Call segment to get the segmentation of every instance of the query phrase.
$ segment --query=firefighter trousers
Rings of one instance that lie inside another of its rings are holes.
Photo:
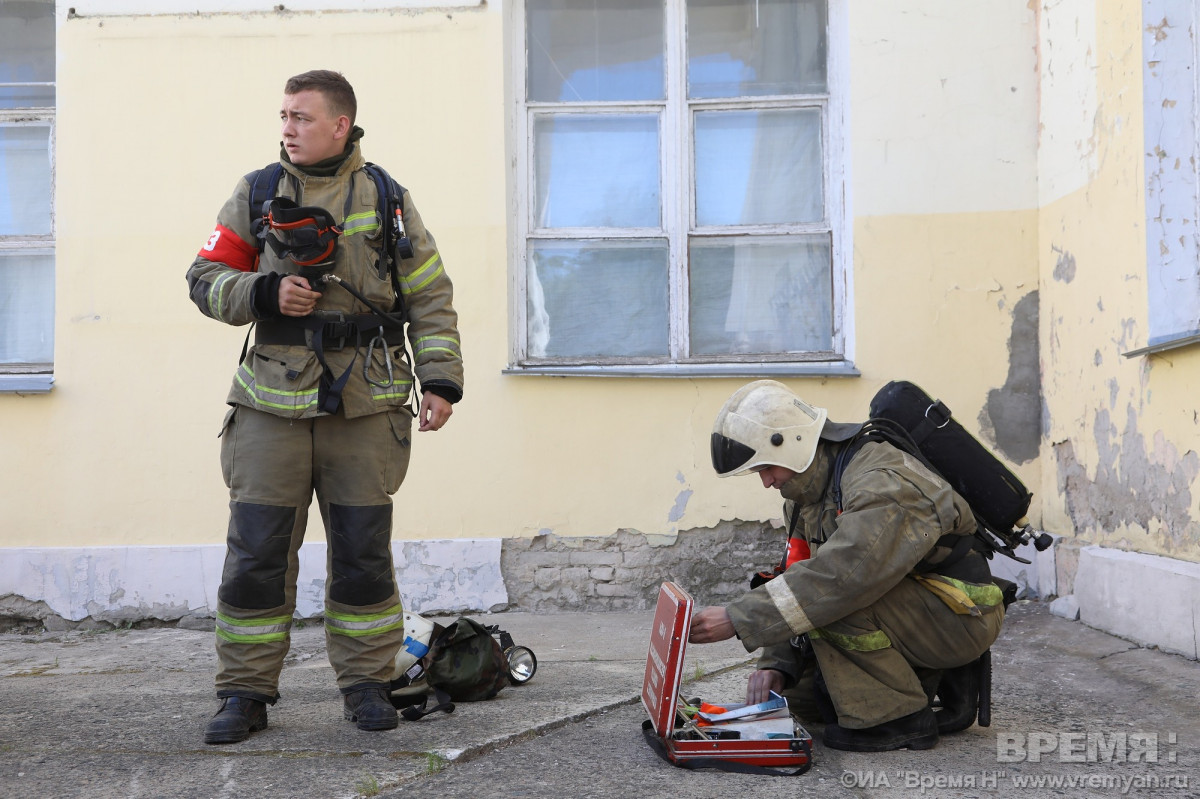
[[[219,665],[216,686],[218,697],[244,696],[274,703],[278,695],[278,679],[290,642],[290,631],[297,593],[298,556],[314,491],[326,531],[325,630],[328,656],[342,692],[360,683],[388,683],[395,655],[403,641],[403,610],[395,582],[391,552],[392,500],[408,469],[412,416],[405,408],[347,420],[340,414],[304,419],[287,419],[237,405],[227,415],[222,433],[221,460],[224,479],[231,492],[226,558],[218,596],[216,642]]]
[[[1005,610],[996,591],[996,605],[979,606],[979,615],[957,614],[931,591],[907,577],[873,604],[809,633],[812,648],[838,718],[838,725],[848,729],[864,729],[919,711],[928,705],[941,670],[968,664],[988,650],[1000,632]]]

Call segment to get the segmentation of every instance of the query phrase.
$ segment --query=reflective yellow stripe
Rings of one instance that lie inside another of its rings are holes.
[[[252,634],[231,633],[217,627],[215,631],[217,637],[232,643],[245,644],[254,644],[278,642],[286,639],[288,633]]]
[[[349,614],[341,613],[325,608],[325,624],[328,632],[349,637],[361,637],[380,634],[398,629],[403,629],[404,623],[403,609],[401,605],[396,605],[383,612],[370,614]]]
[[[373,400],[378,400],[403,399],[409,396],[411,385],[411,381],[397,381],[386,389],[373,386],[371,388]]]
[[[275,642],[285,640],[289,632],[292,620],[288,615],[263,619],[237,619],[218,612],[216,620],[215,632],[218,637],[230,642],[247,644]]]
[[[417,349],[417,356],[427,353],[438,352],[444,352],[457,357],[460,354],[455,350],[443,347],[429,347],[425,348]]]
[[[420,290],[427,286],[443,272],[443,268],[440,262],[440,253],[436,253],[405,279],[404,294],[410,294]],[[437,268],[427,277],[415,284],[412,282],[421,278],[422,273],[426,270],[431,268],[436,265]]]
[[[215,318],[225,320],[222,314],[225,289],[225,284],[234,277],[234,273],[230,272],[218,277],[213,283],[209,293],[209,307]]]
[[[307,409],[316,406],[318,401],[318,389],[311,389],[300,391],[292,391],[268,388],[257,383],[252,369],[243,362],[235,375],[236,381],[241,385],[255,405],[276,408],[290,411]]]
[[[356,233],[371,232],[378,230],[380,225],[374,211],[350,215],[346,218],[343,224],[343,235],[348,236]]]
[[[977,605],[992,606],[1000,604],[1003,600],[1003,591],[993,583],[982,584],[970,583],[941,575],[928,575],[939,580],[948,582],[966,594],[969,599]]]
[[[882,630],[860,635],[846,635],[832,632],[822,629],[814,629],[809,632],[810,638],[823,639],[828,641],[836,647],[845,651],[854,651],[867,652],[880,650],[891,646],[890,639]]]
[[[427,341],[434,340],[439,340],[449,342],[458,345],[460,342],[456,339],[452,337],[446,336],[430,335],[432,336],[427,336],[421,337],[416,340],[416,344],[419,345]]]

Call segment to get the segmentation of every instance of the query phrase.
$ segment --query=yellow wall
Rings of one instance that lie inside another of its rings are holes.
[[[1042,64],[1050,101],[1043,105],[1043,124],[1060,131],[1057,190],[1044,197],[1038,247],[1042,290],[1044,382],[1048,426],[1041,484],[1045,528],[1093,543],[1196,561],[1200,560],[1200,534],[1196,504],[1200,459],[1197,455],[1196,369],[1200,367],[1200,351],[1194,347],[1127,359],[1123,353],[1148,344],[1145,233],[1145,169],[1143,165],[1141,4],[1133,0],[1065,4],[1043,24],[1046,41]],[[1049,64],[1069,62],[1073,50],[1086,68],[1056,72]],[[1088,31],[1091,38],[1071,45],[1064,31]]]
[[[508,330],[508,159],[512,157],[505,77],[512,23],[502,2],[467,11],[71,18],[59,30],[57,181],[59,239],[55,390],[47,396],[0,396],[9,469],[0,505],[5,547],[217,543],[224,540],[227,495],[218,470],[217,426],[244,333],[203,318],[188,300],[183,274],[239,176],[277,157],[277,105],[285,77],[314,67],[342,70],[357,88],[366,157],[385,166],[409,188],[438,241],[457,291],[467,369],[466,398],[444,431],[416,436],[414,467],[400,494],[395,535],[409,539],[520,536],[547,530],[563,535],[607,535],[624,528],[667,534],[731,520],[777,517],[779,499],[752,479],[716,480],[707,455],[712,418],[741,380],[505,377]],[[1015,309],[1038,288],[1038,268],[1047,269],[1036,204],[1036,16],[1031,9],[1011,1],[902,3],[858,0],[847,5],[847,69],[837,79],[848,87],[854,353],[861,379],[795,378],[786,382],[840,420],[862,419],[872,393],[893,377],[911,379],[946,401],[965,425],[991,442],[989,401],[1008,397]],[[1031,487],[1046,486],[1037,459],[1008,459]]]

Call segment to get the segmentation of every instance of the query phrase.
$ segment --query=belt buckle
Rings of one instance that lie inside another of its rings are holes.
[[[344,314],[339,312],[336,319],[325,322],[322,331],[322,343],[325,350],[338,351],[344,348],[347,339],[354,330],[354,325],[346,321]]]

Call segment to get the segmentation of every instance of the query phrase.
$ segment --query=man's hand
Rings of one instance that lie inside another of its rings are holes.
[[[770,691],[778,693],[783,690],[785,683],[785,676],[782,672],[772,669],[762,669],[752,672],[748,679],[746,704],[755,704],[766,701],[770,698]]]
[[[316,303],[322,293],[311,290],[307,279],[294,275],[285,275],[279,282],[278,302],[280,311],[284,316],[301,317],[306,316],[315,310]]]
[[[435,431],[439,429],[447,422],[453,411],[452,404],[444,398],[427,390],[423,395],[418,415],[419,431]]]
[[[736,632],[728,613],[724,607],[714,606],[704,608],[693,614],[688,639],[689,643],[709,643],[725,640],[734,636]]]

